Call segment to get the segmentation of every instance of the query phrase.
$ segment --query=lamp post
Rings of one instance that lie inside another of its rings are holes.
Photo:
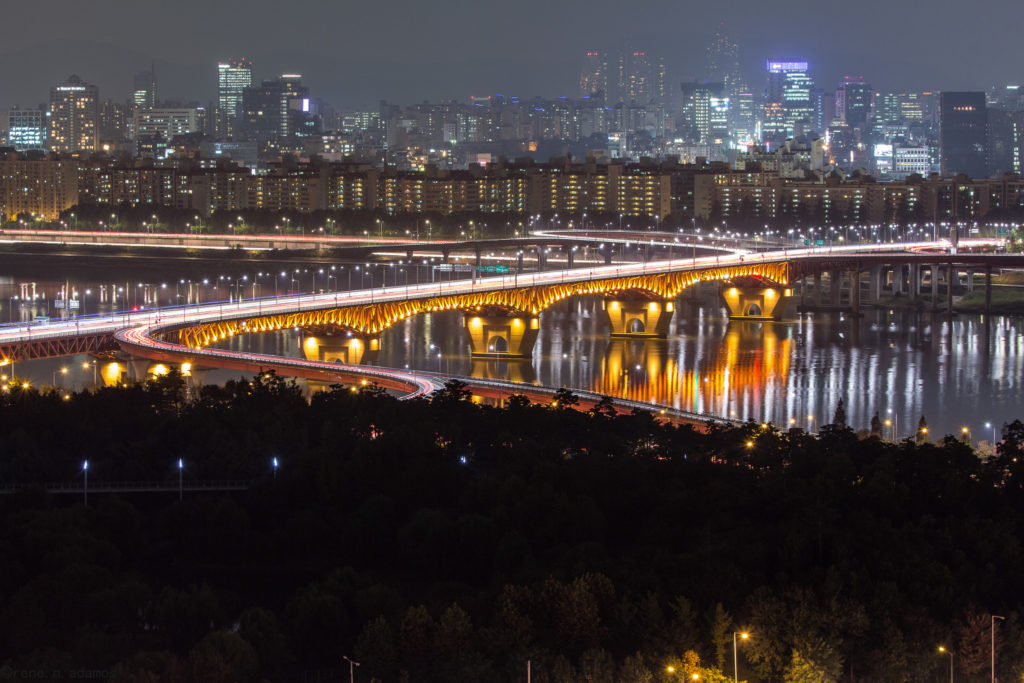
[[[88,471],[89,463],[87,459],[83,463],[84,485],[84,506],[87,507],[88,503]]]
[[[738,665],[737,642],[737,636],[744,640],[749,639],[749,633],[745,632],[734,632],[733,637],[734,670],[734,682],[738,683]]]
[[[182,500],[183,494],[183,459],[179,457],[178,461],[179,485],[179,502],[183,501]]]
[[[997,439],[996,430],[995,424],[990,422],[985,422],[984,426],[987,428],[991,428],[992,432],[992,444],[993,454],[995,454],[996,448]]]
[[[354,661],[347,657],[348,656],[343,655],[344,660],[349,663],[350,675],[350,683],[354,683],[354,667],[358,666],[361,664]]]
[[[995,683],[996,679],[995,668],[995,630],[996,620],[1005,620],[1005,617],[996,615],[991,615],[991,683]]]
[[[943,646],[938,646],[938,652],[948,654],[950,658],[950,683],[954,683],[954,676],[953,653],[948,650]]]
[[[892,414],[892,440],[896,442],[896,436],[898,432],[898,413],[891,409],[887,409],[887,413]]]

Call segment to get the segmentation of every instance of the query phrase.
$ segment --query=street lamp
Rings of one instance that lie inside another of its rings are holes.
[[[944,646],[938,646],[938,652],[948,654],[950,658],[950,683],[953,683],[954,679],[953,657],[953,653],[945,648]]]
[[[354,667],[360,666],[360,663],[354,661],[347,657],[348,656],[343,655],[343,659],[349,663],[350,675],[350,683],[354,683]]]
[[[83,491],[84,493],[84,504],[87,508],[88,502],[88,473],[89,463],[87,459],[83,463],[84,487]]]
[[[995,668],[995,624],[996,620],[1005,620],[1005,617],[996,615],[991,615],[991,683],[995,683],[996,679]]]
[[[995,454],[997,439],[996,432],[996,428],[994,423],[989,422],[985,422],[984,426],[987,428],[991,428],[992,432],[992,444],[993,454]]]
[[[183,486],[182,487],[183,469],[183,459],[179,457],[178,461],[179,483],[179,502],[183,501],[182,500]]]
[[[734,670],[734,682],[738,683],[738,666],[737,643],[737,636],[744,640],[749,639],[749,633],[745,632],[734,632],[733,637]]]

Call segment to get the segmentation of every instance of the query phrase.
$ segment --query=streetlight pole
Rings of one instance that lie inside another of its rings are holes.
[[[354,683],[354,667],[359,666],[361,663],[355,662],[348,657],[343,654],[343,659],[349,663],[350,675],[350,683]]]
[[[737,642],[737,636],[741,637],[744,641],[749,638],[749,633],[745,632],[733,632],[733,637],[734,670],[734,682],[738,683],[738,665]]]
[[[183,501],[182,500],[183,494],[183,487],[182,483],[183,475],[183,459],[179,458],[178,461],[179,483],[179,502]]]
[[[950,683],[954,683],[954,676],[953,653],[942,646],[939,646],[938,651],[941,653],[948,654],[950,658]]]
[[[991,683],[995,683],[996,679],[995,668],[995,630],[996,620],[1005,620],[1005,617],[996,615],[991,615]]]
[[[84,485],[84,506],[87,507],[88,505],[88,471],[89,463],[87,459],[83,463]]]

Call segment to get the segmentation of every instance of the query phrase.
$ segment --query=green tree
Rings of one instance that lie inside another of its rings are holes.
[[[714,648],[717,668],[722,669],[732,642],[732,636],[733,618],[721,603],[716,603],[711,619],[711,641]]]

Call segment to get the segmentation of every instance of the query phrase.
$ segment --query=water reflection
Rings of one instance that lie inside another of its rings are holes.
[[[1024,415],[1024,319],[1018,317],[949,316],[928,312],[869,310],[859,320],[836,314],[794,314],[784,323],[730,322],[710,297],[696,302],[685,295],[678,302],[667,340],[610,338],[599,298],[584,297],[561,302],[541,315],[541,329],[531,359],[521,361],[471,356],[460,313],[450,312],[418,316],[401,322],[382,335],[381,365],[585,390],[698,412],[813,428],[831,420],[840,397],[844,400],[849,423],[856,429],[866,429],[874,413],[897,420],[901,437],[911,434],[923,414],[933,434],[959,433],[967,425],[977,440],[992,438],[984,423],[1001,424]],[[36,281],[36,295],[21,299],[23,280],[0,279],[0,319],[17,320],[35,315],[62,314],[52,303],[60,298],[62,282]],[[17,363],[17,374],[40,386],[55,383],[71,390],[92,385],[91,370],[79,370],[89,357]],[[300,331],[288,330],[272,334],[235,337],[226,342],[229,347],[279,355],[301,356]],[[138,280],[119,285],[145,301],[167,304],[188,294],[187,289],[139,286]],[[100,302],[97,285],[70,284],[83,296],[83,314],[114,305],[112,301]],[[219,298],[224,293],[219,283],[210,282],[200,295]],[[120,291],[118,303],[127,303],[126,291]]]

